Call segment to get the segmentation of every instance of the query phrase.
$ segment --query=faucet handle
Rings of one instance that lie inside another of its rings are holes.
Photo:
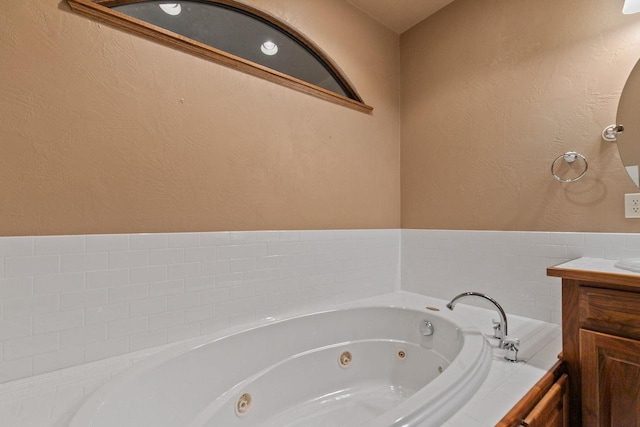
[[[496,319],[492,319],[493,326],[494,332],[494,338],[502,339],[504,336],[502,329],[502,323]]]
[[[516,338],[505,337],[502,342],[502,346],[506,351],[504,358],[508,361],[513,362],[518,362],[517,356],[519,349],[520,340]]]
[[[420,331],[423,336],[432,336],[434,333],[434,328],[433,324],[429,321],[428,320],[424,320],[420,325]]]

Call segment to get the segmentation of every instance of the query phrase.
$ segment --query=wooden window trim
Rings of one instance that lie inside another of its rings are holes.
[[[203,0],[210,3],[225,5],[245,11],[271,23],[302,43],[325,63],[340,81],[359,100],[355,100],[247,60],[135,18],[109,8],[115,6],[145,1],[147,0],[66,0],[73,11],[91,18],[164,44],[258,77],[317,97],[362,112],[369,113],[373,111],[373,107],[367,105],[363,102],[353,86],[344,75],[336,64],[317,46],[297,30],[269,14],[244,4],[231,0]]]

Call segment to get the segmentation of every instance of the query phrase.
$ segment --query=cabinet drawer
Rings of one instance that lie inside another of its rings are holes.
[[[568,411],[566,407],[567,403],[567,397],[566,393],[568,386],[568,377],[564,373],[560,378],[550,389],[536,406],[527,416],[522,422],[522,425],[528,427],[561,427],[568,426]]]
[[[527,422],[534,426],[541,426],[548,427],[557,425],[560,426],[569,426],[568,422],[564,421],[568,414],[568,402],[565,402],[568,379],[567,378],[565,365],[563,361],[558,361],[534,386],[502,419],[495,427],[522,427]],[[564,424],[558,422],[557,420],[562,420]]]
[[[581,326],[594,330],[616,334],[633,338],[640,338],[640,294],[629,292],[588,287],[580,287],[579,312]]]

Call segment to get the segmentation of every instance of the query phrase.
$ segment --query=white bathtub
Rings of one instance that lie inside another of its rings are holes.
[[[491,347],[477,330],[462,330],[452,320],[452,312],[436,312],[417,307],[366,306],[355,304],[348,308],[314,313],[272,322],[211,340],[193,348],[158,355],[133,368],[101,388],[86,401],[73,418],[71,427],[145,427],[324,426],[440,426],[470,399],[486,377],[491,363]],[[419,327],[426,319],[432,323],[435,331],[432,336],[423,336]],[[339,363],[346,351],[351,356],[348,365]]]

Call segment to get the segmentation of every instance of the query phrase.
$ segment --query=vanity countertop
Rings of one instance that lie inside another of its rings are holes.
[[[619,260],[596,258],[579,258],[547,269],[548,276],[561,277],[567,279],[580,280],[594,282],[598,282],[613,285],[618,285],[628,287],[640,288],[640,273],[634,272],[616,267],[615,265]]]

